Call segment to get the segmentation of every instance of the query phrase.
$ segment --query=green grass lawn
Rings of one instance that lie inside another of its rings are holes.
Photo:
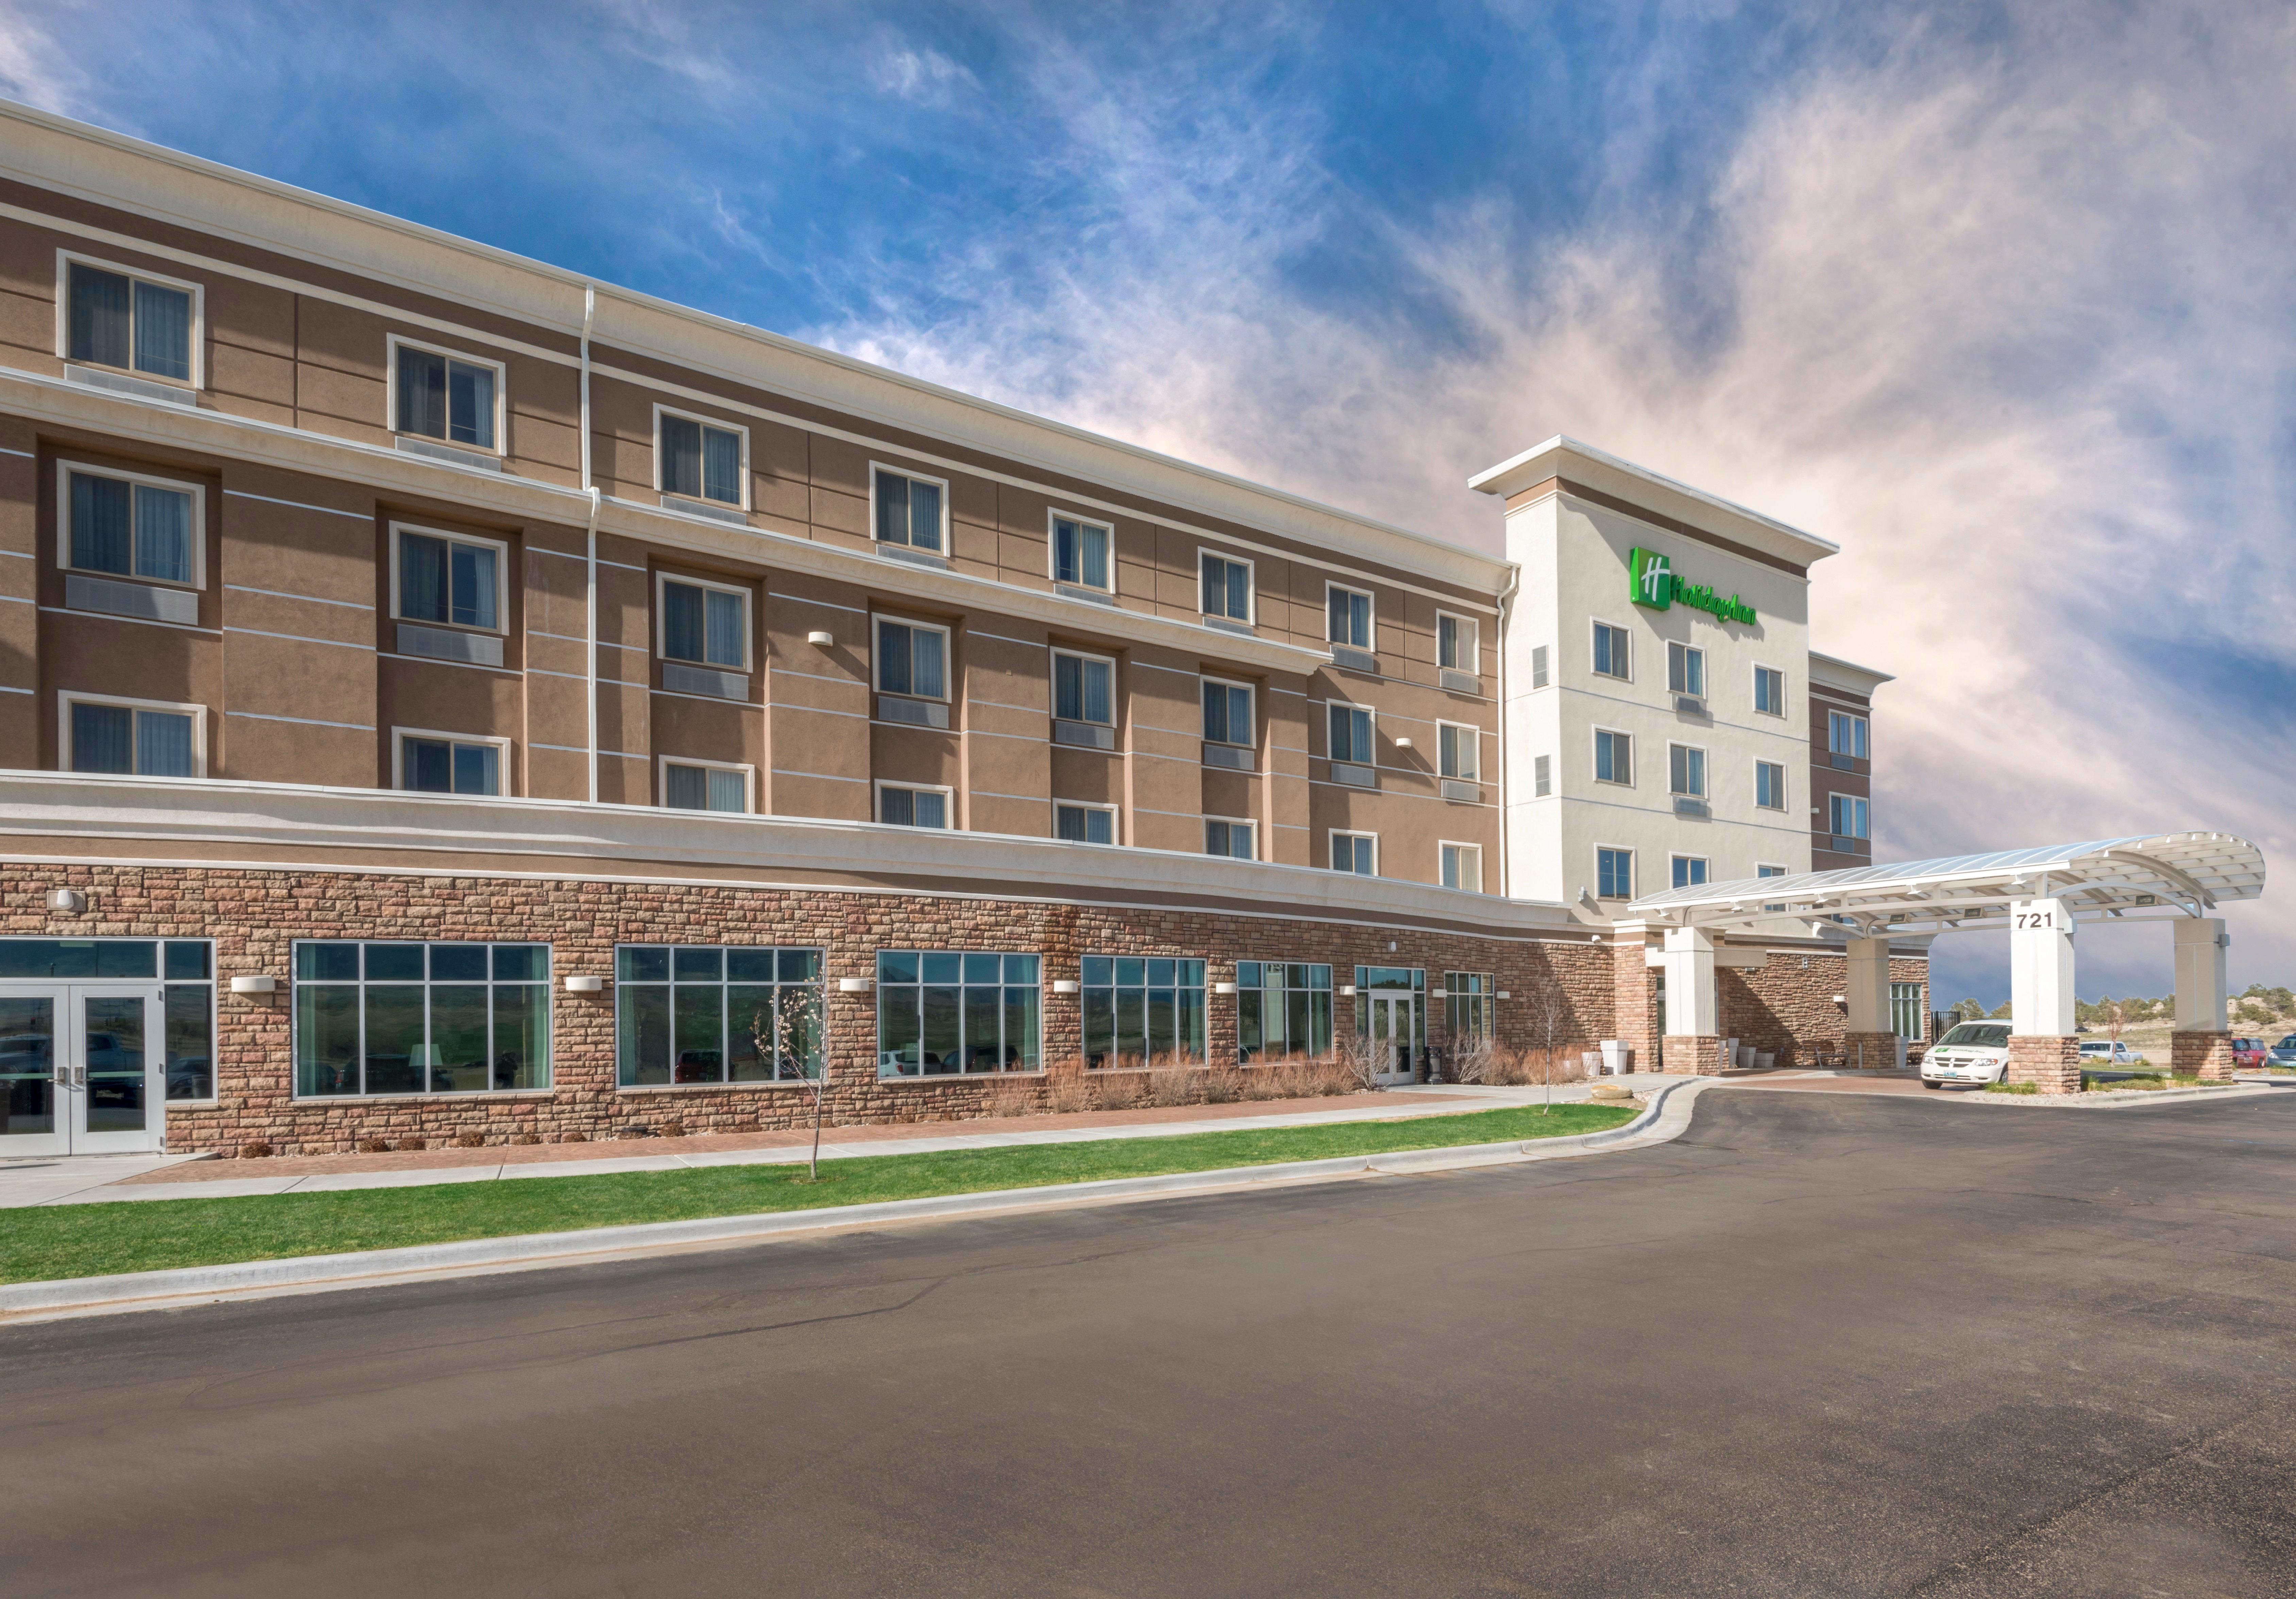
[[[835,1160],[824,1163],[820,1182],[808,1183],[803,1168],[758,1165],[262,1196],[81,1204],[0,1211],[0,1282],[37,1281],[709,1217],[819,1209],[886,1201],[1597,1132],[1631,1120],[1635,1108],[1575,1103],[1417,1119]]]

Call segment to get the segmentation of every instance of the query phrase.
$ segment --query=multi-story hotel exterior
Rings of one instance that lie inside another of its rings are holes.
[[[1640,927],[1619,917],[1645,887],[1811,865],[1814,720],[1805,574],[1826,543],[1561,439],[1478,480],[1509,504],[1504,561],[922,383],[821,350],[59,119],[0,107],[0,1050],[11,1147],[335,1147],[381,1136],[594,1136],[640,1128],[769,1126],[795,1114],[786,1077],[825,1070],[841,1118],[972,1114],[990,1076],[1177,1056],[1259,1062],[1361,1034],[1406,1078],[1461,1032],[1654,1044]],[[1781,935],[1803,959],[1732,974],[1724,1024],[1768,1049],[1825,1047],[1828,944]],[[1672,557],[1664,594],[1629,564],[1644,550]]]

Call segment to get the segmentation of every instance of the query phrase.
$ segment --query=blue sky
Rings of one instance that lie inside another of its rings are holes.
[[[2296,738],[2296,16],[2284,4],[1428,4],[1398,7],[676,5],[12,5],[0,0],[0,92],[1468,543],[1496,545],[1495,507],[1462,487],[1468,473],[1562,430],[1808,528],[1845,545],[1814,572],[1816,646],[1897,673],[1878,717],[1881,858],[2196,826],[2242,832],[2278,856],[2295,842],[2288,772]],[[2121,929],[2087,939],[2081,991],[2167,988],[2166,931]],[[2272,900],[2233,912],[2234,982],[2296,978],[2296,917]],[[1940,994],[2005,992],[2005,951],[1978,937],[1939,944]]]

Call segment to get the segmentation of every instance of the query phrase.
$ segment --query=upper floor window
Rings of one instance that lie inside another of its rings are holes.
[[[1787,803],[1785,790],[1785,767],[1780,764],[1757,760],[1755,767],[1757,806],[1763,808],[1785,809]]]
[[[1053,576],[1056,582],[1107,592],[1114,592],[1111,529],[1104,526],[1055,514],[1053,520]]]
[[[665,659],[746,672],[750,637],[747,590],[734,586],[658,576],[661,654]]]
[[[1365,652],[1373,649],[1373,594],[1333,584],[1327,584],[1327,642]]]
[[[1109,726],[1113,726],[1113,660],[1062,651],[1053,652],[1054,715],[1057,719]]]
[[[1758,666],[1754,668],[1754,709],[1759,713],[1783,717],[1786,714],[1784,674],[1779,669]]]
[[[1445,841],[1439,844],[1440,875],[1442,887],[1480,893],[1482,888],[1481,850],[1479,845]]]
[[[1334,871],[1368,876],[1376,875],[1377,834],[1333,831],[1330,836],[1331,866]]]
[[[1624,680],[1630,677],[1629,641],[1626,629],[1596,621],[1593,626],[1593,669],[1595,673]]]
[[[395,427],[398,431],[491,451],[496,449],[498,404],[502,391],[501,365],[432,350],[394,340]]]
[[[877,626],[877,688],[882,693],[931,700],[947,699],[947,629],[937,626],[904,622],[880,617]]]
[[[1205,553],[1199,556],[1202,614],[1247,623],[1253,618],[1253,570],[1250,562]]]
[[[1759,864],[1757,867],[1757,879],[1782,878],[1789,874],[1788,868],[1782,865]],[[1762,908],[1767,912],[1782,913],[1789,908],[1784,902],[1771,904],[1765,904]]]
[[[1868,837],[1869,807],[1866,798],[1836,793],[1830,796],[1830,829],[1833,835],[1863,840]]]
[[[701,420],[657,407],[659,490],[665,495],[700,499],[735,507],[744,507],[746,430]]]
[[[748,767],[666,760],[662,764],[662,803],[668,808],[738,814],[748,813],[750,770]]]
[[[505,740],[397,729],[396,751],[397,787],[408,791],[480,796],[501,796],[504,758],[509,745]]]
[[[504,583],[507,546],[496,541],[400,528],[396,530],[398,615],[401,619],[500,632],[504,604]]]
[[[1671,641],[1668,645],[1669,692],[1688,696],[1703,698],[1705,694],[1704,667],[1704,651]]]
[[[1829,752],[1861,759],[1868,758],[1867,721],[1866,718],[1832,710],[1828,717],[1829,734]]]
[[[1203,737],[1209,742],[1250,747],[1256,743],[1252,687],[1209,678],[1202,680]]]
[[[1250,821],[1223,818],[1206,818],[1206,853],[1212,856],[1248,860],[1256,859],[1255,843],[1256,824]]]
[[[950,790],[939,787],[918,787],[880,783],[878,786],[879,822],[888,824],[945,830],[950,826],[949,811]]]
[[[1327,705],[1331,760],[1367,765],[1375,763],[1373,716],[1371,709],[1335,702]]]
[[[193,381],[199,291],[196,285],[102,267],[73,259],[68,266],[67,358],[185,383]]]
[[[204,775],[204,707],[72,695],[62,701],[66,768],[75,772],[192,778]]]
[[[68,466],[63,468],[69,508],[62,564],[76,570],[195,587],[203,586],[203,493],[197,486],[169,480]]]
[[[1633,850],[1607,847],[1597,847],[1597,896],[1603,898],[1631,898],[1633,895]]]
[[[1438,665],[1440,669],[1479,674],[1478,628],[1474,619],[1439,611],[1437,618]],[[1540,658],[1543,676],[1544,654]]]
[[[1706,793],[1706,751],[1695,747],[1669,744],[1669,769],[1670,792],[1677,795],[1703,797]]]
[[[1597,729],[1595,733],[1595,776],[1599,781],[1631,785],[1633,782],[1632,739],[1630,734],[1606,729]]]
[[[1480,731],[1474,727],[1447,723],[1438,723],[1439,775],[1445,778],[1471,782],[1479,781],[1479,759]]]
[[[1055,806],[1055,836],[1062,840],[1106,845],[1116,843],[1116,807],[1103,805],[1062,802]]]
[[[878,543],[935,554],[946,552],[944,517],[946,486],[940,482],[873,467],[875,537]]]
[[[1702,886],[1708,880],[1708,862],[1706,858],[1676,856],[1671,857],[1672,872],[1672,887],[1678,889],[1692,886]]]

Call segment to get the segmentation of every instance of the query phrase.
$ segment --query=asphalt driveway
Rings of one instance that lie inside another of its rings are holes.
[[[2296,1588],[2296,1096],[2102,1113],[1719,1089],[1706,1093],[1689,1135],[1660,1149],[1521,1168],[922,1226],[599,1267],[0,1330],[0,1584],[13,1599],[52,1595],[2268,1595]]]

